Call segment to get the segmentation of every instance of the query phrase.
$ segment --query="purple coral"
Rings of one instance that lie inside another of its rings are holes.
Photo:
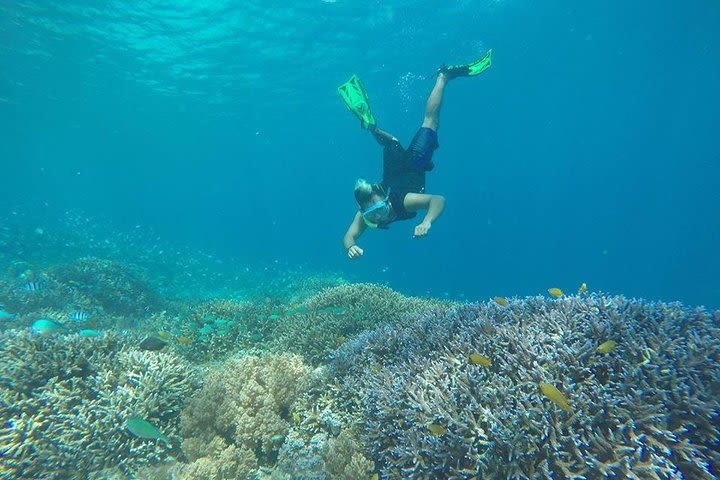
[[[712,464],[718,464],[720,431],[720,327],[703,309],[688,309],[675,304],[651,303],[592,295],[551,300],[536,298],[511,302],[508,307],[478,304],[437,310],[412,318],[400,326],[384,327],[362,335],[335,352],[329,371],[363,409],[357,428],[387,478],[503,478],[536,478],[599,479],[604,478],[715,479]],[[571,412],[565,412],[541,394],[538,383],[548,382],[560,389],[570,402]],[[470,353],[481,353],[493,361],[488,368],[467,361]],[[603,356],[596,347],[610,339],[618,341],[616,350]],[[432,422],[447,428],[444,434],[434,434],[427,428]]]

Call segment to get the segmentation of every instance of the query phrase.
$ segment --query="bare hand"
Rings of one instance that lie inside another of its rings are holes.
[[[356,245],[352,245],[347,251],[348,257],[352,259],[356,259],[360,258],[363,254],[364,253],[363,249],[362,249]]]
[[[414,234],[414,238],[419,238],[423,237],[427,235],[431,227],[431,223],[429,222],[423,222],[415,227]]]

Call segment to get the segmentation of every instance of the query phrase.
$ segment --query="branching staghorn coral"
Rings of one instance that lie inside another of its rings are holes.
[[[680,478],[715,479],[711,464],[717,464],[720,421],[720,326],[706,312],[669,305],[594,296],[546,300],[537,298],[511,302],[509,306],[475,305],[431,311],[402,326],[387,326],[360,336],[335,352],[329,373],[363,405],[363,416],[355,427],[388,478],[426,479],[515,478],[573,478],[590,480],[608,478],[669,479]],[[556,385],[570,404],[567,412],[540,393],[539,383]],[[606,354],[598,353],[597,346],[610,339],[617,341],[617,349]],[[468,361],[474,352],[492,360],[488,367]]]
[[[235,322],[242,319],[244,311],[247,309],[248,303],[230,299],[213,299],[201,303],[193,307],[188,314],[188,319],[198,327],[202,326],[206,323],[218,319]]]
[[[27,331],[11,331],[0,334],[1,355],[4,360],[0,368],[3,383],[0,387],[0,455],[10,478],[38,478],[43,479],[80,478],[106,468],[119,468],[128,474],[140,466],[160,461],[168,457],[171,446],[133,436],[124,426],[130,417],[141,417],[151,422],[172,438],[177,428],[183,402],[195,386],[194,374],[189,365],[176,356],[164,353],[135,351],[115,336],[107,335],[97,338],[58,335],[46,338],[33,336]]]
[[[0,364],[0,386],[7,388],[7,394],[21,398],[27,398],[33,395],[36,389],[44,389],[50,380],[65,380],[78,377],[83,378],[93,374],[99,369],[116,363],[119,352],[127,348],[122,337],[112,334],[108,334],[101,337],[89,338],[76,335],[64,335],[42,336],[34,335],[28,330],[12,330],[0,333],[0,356],[3,360]]]
[[[145,277],[135,269],[116,261],[89,257],[84,257],[70,263],[54,267],[49,271],[49,275],[58,282],[71,288],[89,299],[93,305],[99,305],[107,314],[129,316],[136,315],[146,315],[150,312],[161,309],[160,300]]]
[[[323,290],[294,308],[291,315],[284,316],[279,322],[272,348],[276,351],[283,352],[287,351],[300,354],[310,363],[317,364],[325,362],[329,353],[336,349],[348,338],[366,329],[375,327],[380,324],[396,322],[410,314],[422,312],[437,305],[448,304],[436,300],[413,297],[406,297],[386,287],[370,284],[347,284]]]
[[[84,328],[104,329],[116,327],[123,328],[134,326],[153,311],[159,311],[164,305],[143,275],[135,269],[118,262],[88,257],[64,264],[56,265],[42,272],[25,271],[22,280],[8,281],[0,278],[0,297],[8,310],[17,315],[13,320],[0,323],[0,329],[21,328],[27,327],[38,318],[50,318],[67,323],[70,330]],[[72,314],[80,314],[80,321],[71,320]]]
[[[283,310],[282,306],[271,302],[261,301],[252,302],[229,299],[213,299],[193,306],[174,323],[179,335],[189,340],[185,348],[177,348],[180,354],[194,361],[212,362],[222,360],[240,352],[253,354],[262,352],[264,344],[271,336],[276,323],[276,319]]]
[[[75,300],[79,303],[87,300],[71,287],[44,273],[30,273],[25,280],[9,281],[4,278],[0,279],[0,296],[5,307],[15,313],[21,314],[44,308],[61,309],[69,302]]]
[[[299,303],[317,294],[323,290],[343,285],[349,283],[344,279],[335,273],[329,272],[325,272],[321,274],[307,270],[305,271],[297,271],[285,272],[285,275],[281,275],[269,280],[266,286],[266,291],[272,291],[274,296],[284,303]]]

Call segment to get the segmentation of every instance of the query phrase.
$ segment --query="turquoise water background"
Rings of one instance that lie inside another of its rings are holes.
[[[2,217],[20,209],[49,222],[67,209],[81,209],[91,218],[110,218],[119,229],[147,229],[175,242],[246,261],[277,262],[339,272],[352,280],[383,282],[402,292],[472,299],[543,293],[553,285],[572,292],[584,281],[594,291],[720,307],[720,128],[720,5],[715,1],[676,2],[378,1],[296,1],[1,2],[0,7],[0,144]],[[494,67],[480,78],[456,80],[447,88],[434,170],[428,177],[427,191],[446,195],[448,208],[427,239],[411,240],[413,222],[395,223],[389,232],[368,232],[359,240],[366,256],[356,263],[346,260],[340,242],[355,210],[352,188],[357,177],[380,178],[381,150],[341,103],[335,88],[355,72],[363,79],[380,125],[407,144],[421,122],[424,102],[439,64],[465,62],[480,56],[487,48],[494,48]]]

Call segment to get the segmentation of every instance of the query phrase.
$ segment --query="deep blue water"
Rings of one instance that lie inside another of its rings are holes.
[[[79,208],[92,217],[113,219],[118,229],[149,228],[172,240],[224,256],[301,264],[338,271],[352,280],[384,282],[404,293],[426,293],[471,299],[542,293],[551,285],[574,291],[584,280],[591,290],[720,307],[720,155],[718,119],[720,108],[720,5],[715,1],[556,2],[448,0],[377,2],[316,2],[101,2],[84,1],[2,2],[0,12],[0,156],[2,180],[0,207],[6,211],[27,204],[49,218],[66,209]],[[454,80],[446,92],[435,170],[428,176],[427,191],[445,195],[449,206],[426,240],[411,240],[414,222],[395,223],[389,232],[368,231],[359,241],[366,256],[356,263],[345,259],[340,240],[355,211],[352,189],[357,176],[380,179],[381,150],[341,103],[335,88],[355,72],[363,79],[380,125],[407,144],[420,123],[436,68],[443,62],[458,63],[479,57],[487,48],[494,48],[494,66],[479,78]]]

